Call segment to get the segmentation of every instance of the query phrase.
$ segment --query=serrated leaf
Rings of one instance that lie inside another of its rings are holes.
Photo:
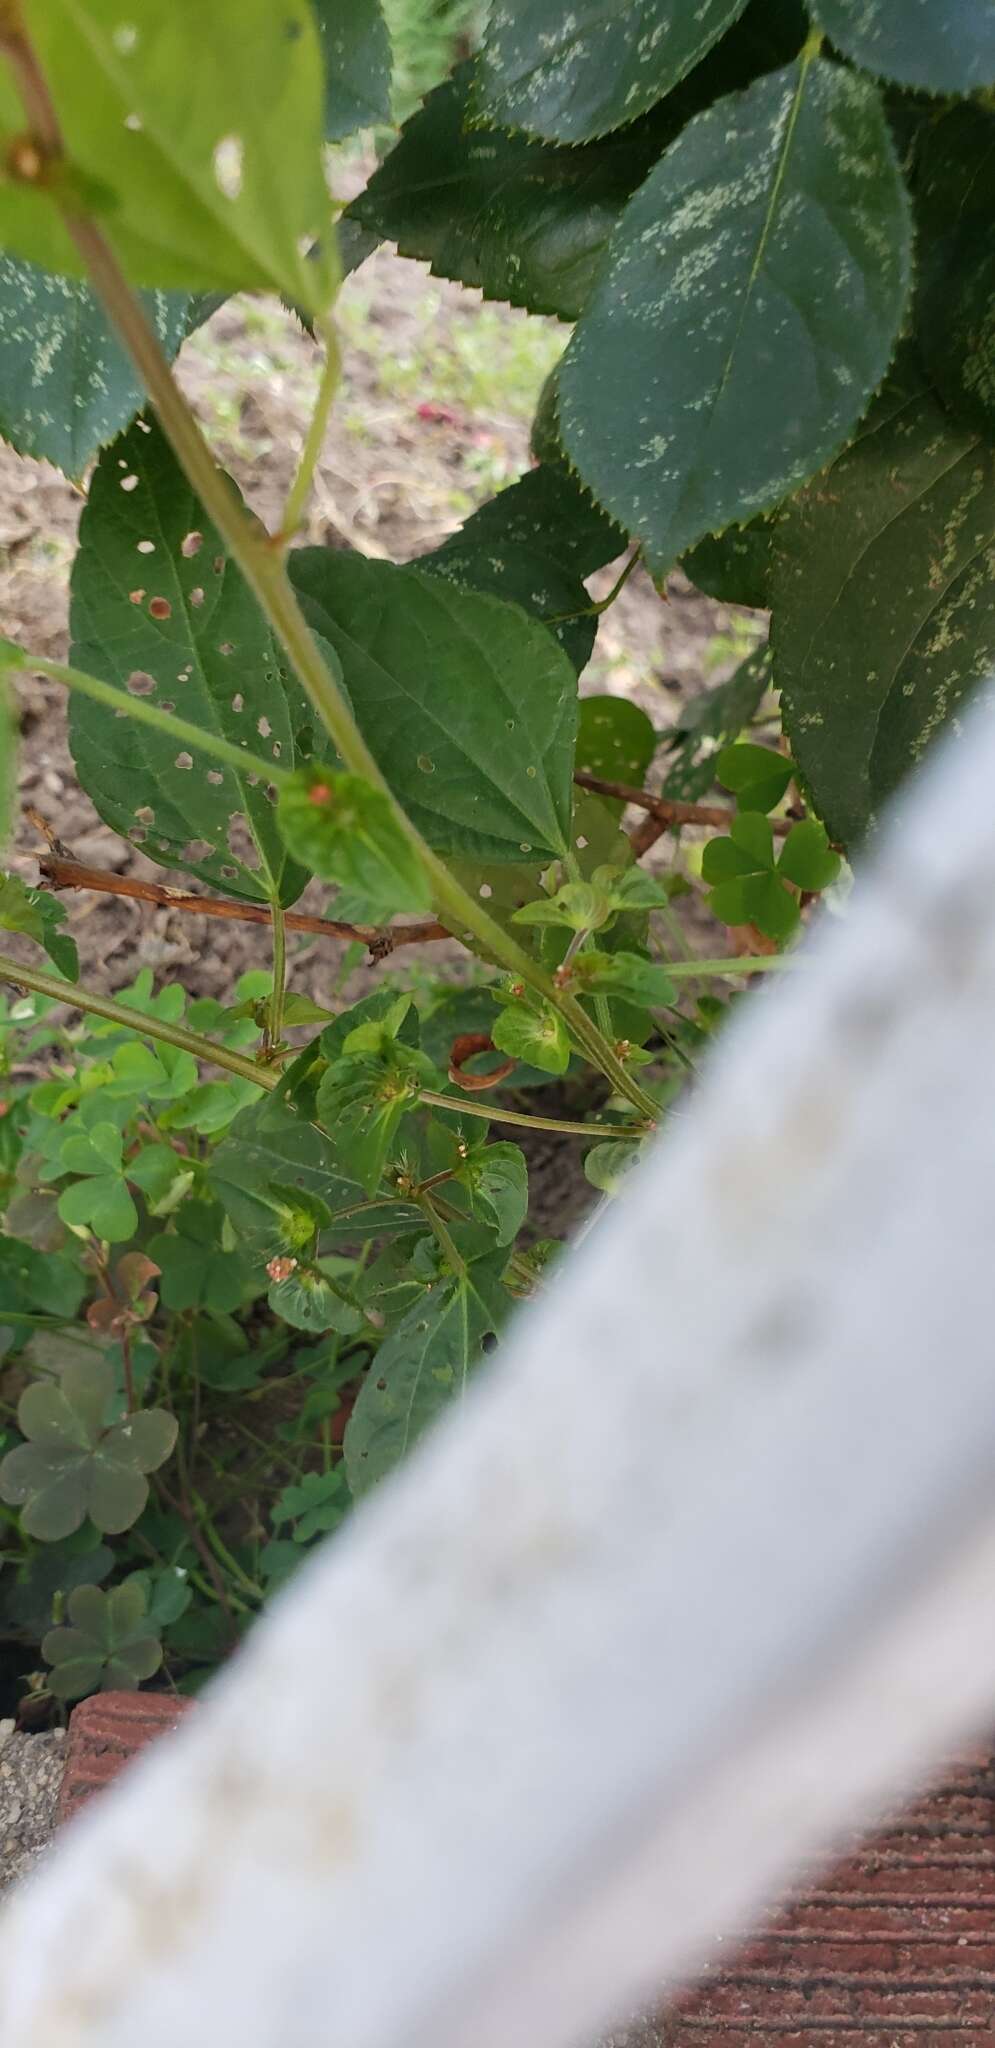
[[[147,1474],[162,1464],[174,1448],[177,1431],[175,1419],[164,1410],[138,1410],[110,1427],[106,1421],[115,1388],[112,1369],[106,1358],[97,1354],[92,1360],[69,1361],[58,1383],[33,1383],[22,1394],[18,1409],[18,1423],[26,1441],[8,1454],[0,1465],[0,1497],[22,1508],[21,1522],[25,1532],[44,1541],[58,1540],[80,1527],[86,1516],[104,1533],[119,1533],[133,1524],[148,1500]]]
[[[916,191],[920,269],[916,328],[927,368],[942,397],[957,415],[990,439],[995,438],[995,262],[990,225],[995,214],[995,112],[973,103],[955,107],[929,130],[921,146]]]
[[[570,1058],[570,1044],[566,1027],[558,1011],[550,1004],[543,1004],[541,1009],[533,1010],[523,1002],[511,1002],[500,1012],[493,1025],[491,1035],[496,1048],[547,1073],[559,1075],[566,1072]]]
[[[562,461],[535,467],[480,506],[462,528],[431,557],[422,557],[420,567],[461,557],[481,562],[490,554],[500,559],[509,550],[513,560],[535,555],[553,562],[574,587],[624,551],[626,533],[599,508]],[[494,594],[512,595],[510,588],[501,593],[495,579]]]
[[[203,513],[158,426],[143,419],[103,453],[92,482],[72,576],[71,626],[74,662],[91,673],[152,700],[292,770],[298,748],[305,758],[323,750],[314,714],[285,664],[251,594]],[[260,901],[275,890],[292,903],[308,877],[286,854],[270,796],[248,776],[178,748],[175,741],[76,694],[70,704],[70,741],[81,783],[106,822],[162,865],[185,869],[230,894]],[[261,865],[253,868],[235,833],[240,818],[251,828]]]
[[[510,1298],[500,1281],[506,1254],[475,1261],[460,1278],[437,1282],[381,1346],[363,1384],[345,1431],[344,1452],[349,1487],[354,1497],[362,1495],[398,1463],[441,1410],[462,1397],[486,1340],[497,1334],[510,1308]]]
[[[561,856],[569,846],[572,762],[577,710],[575,676],[549,634],[516,607],[477,593],[457,590],[439,577],[325,549],[308,549],[290,555],[290,572],[309,620],[336,651],[358,724],[391,789],[429,845],[440,852],[469,854],[496,861],[519,861],[523,852]]]
[[[270,0],[213,0],[209,11],[197,0],[131,0],[124,16],[118,0],[22,0],[23,24],[44,73],[64,141],[70,187],[82,188],[129,279],[135,284],[198,290],[272,289],[316,314],[327,305],[334,284],[328,202],[321,160],[321,56],[310,8],[296,0],[274,10]],[[9,173],[0,186],[0,237],[7,248],[51,270],[78,277],[82,260],[58,209],[42,186],[17,182]],[[10,65],[0,64],[0,151],[6,164],[11,141],[25,132],[25,114]]]
[[[432,905],[431,889],[423,867],[385,791],[356,775],[309,766],[281,784],[277,820],[291,855],[313,875],[349,890],[352,913],[371,923],[385,922],[400,912],[428,911]]]
[[[133,1689],[158,1670],[163,1657],[155,1620],[147,1611],[143,1575],[137,1575],[106,1592],[92,1583],[72,1590],[66,1603],[70,1625],[49,1630],[41,1642],[42,1655],[52,1667],[49,1680],[50,1691],[65,1701],[76,1699],[99,1688],[103,1690]]]
[[[80,478],[100,448],[127,424],[143,403],[144,389],[93,291],[79,280],[57,275],[10,256],[0,257],[0,433],[19,453],[52,462],[73,478]],[[174,293],[143,293],[146,312],[170,361],[185,338],[206,314],[201,300]]]
[[[968,429],[958,427],[906,365],[904,377],[889,387],[853,446],[788,507],[777,527],[774,551],[774,670],[792,751],[833,841],[852,848],[869,831],[885,799],[991,670],[995,656],[995,456]]]
[[[596,637],[597,619],[590,612],[591,601],[581,580],[563,567],[549,550],[555,543],[555,535],[543,534],[532,547],[521,541],[482,542],[473,538],[474,518],[460,533],[426,556],[418,558],[415,565],[454,584],[458,589],[480,591],[517,604],[547,627],[579,675],[590,658]]]
[[[0,872],[0,930],[23,933],[41,945],[58,970],[72,982],[78,979],[79,963],[76,945],[70,935],[60,930],[66,915],[64,907],[46,892],[30,889],[17,877]]]
[[[391,50],[390,39],[379,0],[327,0],[312,0],[323,51],[326,81],[323,130],[328,141],[339,141],[362,129],[390,121]]]
[[[701,536],[774,507],[840,446],[887,369],[906,305],[910,273],[908,204],[879,94],[870,82],[810,54],[692,120],[626,209],[600,280],[559,369],[560,422],[567,453],[599,500],[641,540],[651,570],[660,575]]]
[[[760,515],[743,526],[733,525],[720,534],[704,536],[682,559],[681,567],[691,583],[720,602],[741,605],[754,609],[769,609],[770,546],[773,521],[768,515]]]
[[[701,0],[692,9],[680,0],[630,0],[624,10],[606,10],[602,0],[578,0],[566,11],[558,0],[525,0],[522,6],[505,3],[492,7],[487,34],[478,61],[475,106],[487,121],[574,144],[596,137],[629,122],[676,86],[742,13],[746,0]]]
[[[968,93],[995,82],[995,11],[990,0],[819,0],[819,22],[838,49],[859,66],[875,74],[933,94]]]
[[[659,737],[647,714],[629,699],[608,695],[587,696],[581,700],[576,753],[576,770],[605,779],[641,786],[659,743]],[[621,801],[605,799],[612,802],[617,816],[625,806]]]

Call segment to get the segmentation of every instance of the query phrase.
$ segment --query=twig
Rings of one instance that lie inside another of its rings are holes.
[[[271,906],[203,896],[172,887],[89,867],[53,852],[39,858],[40,878],[53,889],[83,890],[107,893],[167,907],[182,914],[195,914],[268,926],[272,924]],[[286,929],[359,942],[366,945],[374,962],[383,960],[401,946],[449,938],[448,929],[435,921],[389,928],[376,928],[292,912],[285,913]],[[32,812],[33,822],[42,824],[38,814]]]
[[[577,771],[572,779],[576,785],[589,791],[611,797],[645,810],[660,828],[648,842],[649,846],[666,829],[689,825],[704,826],[727,831],[736,815],[734,811],[723,806],[701,804],[666,798],[636,787],[595,776],[584,771]],[[770,823],[775,834],[786,835],[796,820],[791,818],[771,818]],[[633,847],[636,848],[638,833],[633,835]]]

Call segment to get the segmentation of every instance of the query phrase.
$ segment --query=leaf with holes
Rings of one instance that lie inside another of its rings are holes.
[[[45,1541],[58,1540],[80,1527],[87,1515],[100,1532],[116,1534],[131,1526],[143,1511],[149,1491],[146,1475],[165,1463],[174,1446],[178,1429],[174,1418],[162,1409],[142,1409],[108,1425],[114,1394],[113,1368],[102,1355],[67,1364],[58,1382],[35,1382],[23,1392],[18,1407],[18,1425],[27,1441],[8,1453],[0,1466],[0,1498],[22,1508],[21,1523],[26,1533]]]
[[[995,112],[974,103],[954,108],[929,130],[921,147],[916,192],[920,258],[917,331],[926,365],[942,397],[956,414],[991,440],[995,431],[995,253],[990,226],[995,214]]]
[[[31,889],[17,877],[0,872],[0,930],[21,933],[33,939],[42,946],[57,969],[71,981],[78,980],[79,963],[76,945],[70,936],[61,930],[66,915],[64,907],[48,893]]]
[[[128,278],[137,285],[195,290],[272,290],[316,314],[326,307],[335,284],[330,211],[322,164],[321,56],[314,21],[305,0],[214,0],[207,10],[200,0],[130,0],[126,11],[117,0],[21,0],[24,27],[45,77],[65,144],[68,189],[93,210]],[[44,186],[18,179],[9,172],[0,185],[0,239],[8,249],[57,273],[81,275],[81,255]],[[11,146],[27,125],[11,64],[0,64],[0,155],[9,167]]]
[[[161,1667],[163,1653],[156,1623],[149,1614],[140,1574],[106,1592],[92,1583],[71,1591],[66,1605],[70,1624],[47,1631],[41,1645],[43,1658],[51,1666],[48,1689],[63,1701],[76,1700],[97,1690],[134,1690]]]
[[[558,0],[526,0],[523,6],[504,0],[493,7],[478,67],[475,104],[480,116],[496,124],[575,145],[627,124],[674,88],[743,12],[746,0],[701,0],[692,8],[680,0],[630,0],[624,10],[606,10],[602,0],[578,0],[566,11]]]
[[[369,1236],[391,1236],[423,1224],[421,1212],[411,1204],[369,1201],[358,1181],[342,1173],[331,1140],[282,1098],[266,1098],[257,1106],[242,1112],[210,1160],[207,1179],[237,1231],[244,1251],[259,1259],[298,1254],[313,1236],[314,1218],[309,1208],[294,1200],[296,1195],[320,1199],[329,1213],[326,1242],[336,1237],[353,1243]]]
[[[401,912],[423,912],[431,909],[431,890],[424,868],[386,793],[357,775],[309,766],[281,785],[278,807],[278,823],[291,854],[312,874],[350,892],[350,916],[372,923],[384,922]]]
[[[656,575],[705,534],[773,507],[840,447],[887,368],[906,306],[911,269],[908,204],[880,98],[872,83],[810,54],[693,119],[630,203],[617,229],[604,271],[559,370],[560,424],[567,453],[597,498],[637,536]]]
[[[843,54],[866,71],[933,94],[968,93],[995,82],[995,7],[990,0],[819,0],[819,24]]]
[[[576,754],[576,771],[603,779],[641,787],[659,743],[657,732],[645,712],[630,700],[619,696],[597,695],[581,699]],[[624,806],[623,800],[604,799],[611,802],[615,816],[620,816]]]
[[[864,837],[884,801],[939,731],[949,725],[963,699],[983,685],[995,661],[995,455],[968,428],[957,426],[913,371],[888,389],[853,446],[793,502],[778,524],[774,550],[774,666],[792,752],[833,839],[851,848]]]
[[[313,714],[301,689],[293,682],[248,588],[199,506],[159,428],[141,419],[103,454],[93,479],[72,576],[71,627],[74,659],[83,669],[153,701],[292,770],[298,750],[306,757],[321,751]],[[253,777],[193,756],[150,726],[136,724],[78,695],[70,704],[70,741],[80,780],[104,820],[163,866],[185,868],[226,893],[258,900],[276,894],[291,903],[304,887],[308,874],[287,857],[270,794]]]
[[[50,461],[77,480],[103,445],[124,428],[144,402],[141,383],[94,293],[81,281],[51,273],[9,256],[0,257],[0,432],[19,453]],[[166,355],[172,361],[185,337],[208,315],[204,300],[183,295],[160,292],[144,294],[145,307]]]
[[[383,1032],[375,1049],[357,1047],[329,1066],[318,1087],[317,1112],[320,1121],[333,1137],[335,1155],[345,1171],[356,1178],[370,1197],[379,1186],[405,1116],[417,1105],[422,1086],[431,1086],[437,1077],[429,1058]]]
[[[512,1302],[500,1280],[507,1255],[503,1253],[474,1261],[459,1278],[438,1281],[384,1342],[367,1374],[345,1431],[344,1452],[349,1487],[355,1498],[365,1493],[404,1457],[421,1434],[445,1407],[461,1398],[486,1343],[499,1333]]]
[[[457,590],[441,578],[356,556],[309,548],[290,556],[290,572],[310,622],[335,649],[358,724],[394,794],[429,845],[439,852],[514,862],[524,854],[563,855],[569,847],[574,739],[577,713],[576,681],[569,663],[547,632],[518,608],[479,593]]]
[[[362,129],[390,122],[391,49],[390,38],[379,0],[321,0],[313,0],[314,12],[323,51],[326,83],[325,91],[324,130],[327,141],[339,141]]]

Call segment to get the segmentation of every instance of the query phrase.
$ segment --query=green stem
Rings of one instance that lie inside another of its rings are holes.
[[[227,477],[219,470],[194,415],[175,380],[142,305],[128,285],[108,244],[92,222],[67,212],[63,215],[93,284],[133,360],[184,472],[260,605],[347,768],[383,791],[430,879],[440,915],[474,937],[493,960],[530,985],[560,1009],[579,1049],[642,1114],[650,1114],[654,1105],[619,1062],[612,1049],[576,1000],[559,992],[550,977],[517,946],[426,845],[387,784],[309,628],[286,573],[282,550],[242,505]]]
[[[268,1007],[266,1039],[268,1043],[267,1049],[271,1050],[279,1045],[282,1037],[286,986],[286,921],[283,907],[275,896],[271,899],[272,927],[273,987]]]
[[[707,976],[715,977],[728,976],[735,977],[757,973],[778,972],[795,966],[798,962],[794,953],[777,955],[743,956],[737,958],[669,960],[665,963],[667,974],[673,979]]]
[[[631,576],[641,556],[641,544],[637,544],[609,592],[602,600],[594,602],[580,610],[544,618],[543,623],[549,627],[590,616],[599,617],[613,605]]]
[[[103,680],[70,666],[25,652],[20,662],[15,661],[4,651],[3,666],[9,673],[18,669],[42,675],[113,710],[122,712],[133,722],[147,725],[188,746],[213,756],[241,774],[256,774],[266,783],[276,783],[287,778],[285,770],[246,749],[155,705],[145,698],[136,697]]]
[[[206,1504],[195,1491],[191,1497],[203,1535],[213,1550],[218,1560],[236,1580],[243,1590],[260,1603],[265,1597],[263,1591],[245,1572],[221,1537],[212,1520]]]
[[[589,1139],[629,1137],[648,1133],[656,1128],[656,1115],[646,1124],[623,1126],[600,1123],[551,1119],[508,1110],[467,1097],[458,1097],[423,1089],[419,1093],[419,1099],[427,1105],[496,1122],[532,1129],[541,1129],[560,1135],[574,1135]]]
[[[428,1220],[445,1258],[453,1271],[459,1278],[465,1279],[467,1275],[467,1266],[437,1208],[428,1195],[416,1197]]]
[[[287,500],[281,524],[281,538],[289,542],[302,522],[341,375],[341,357],[336,330],[332,319],[320,324],[318,331],[324,343],[325,355],[318,391],[297,473]]]
[[[265,1091],[277,1087],[278,1077],[231,1050],[180,1026],[169,1023],[23,964],[0,953],[0,982],[29,989],[84,1013],[99,1016],[138,1036],[162,1042],[253,1082]]]

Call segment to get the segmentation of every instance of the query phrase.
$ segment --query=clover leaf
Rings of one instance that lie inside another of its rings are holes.
[[[87,1132],[76,1132],[65,1140],[60,1153],[60,1171],[68,1171],[81,1176],[62,1192],[57,1205],[59,1217],[67,1225],[89,1227],[97,1237],[111,1243],[122,1242],[132,1237],[138,1226],[138,1212],[125,1182],[123,1167],[123,1141],[121,1131],[107,1120],[97,1123]]]
[[[46,893],[29,888],[17,877],[0,872],[0,929],[26,935],[40,944],[58,970],[69,980],[75,982],[79,975],[79,961],[75,942],[61,930],[66,914],[63,906]]]
[[[175,1418],[162,1409],[141,1409],[112,1424],[107,1421],[114,1395],[114,1373],[105,1357],[68,1363],[59,1382],[32,1383],[21,1396],[17,1421],[26,1441],[8,1453],[0,1465],[0,1495],[8,1504],[22,1507],[21,1524],[26,1533],[45,1541],[58,1540],[79,1528],[87,1516],[100,1532],[118,1534],[132,1525],[146,1506],[149,1490],[145,1475],[161,1466],[173,1449],[178,1432]]]
[[[70,1625],[49,1629],[42,1641],[42,1655],[52,1668],[48,1689],[62,1700],[78,1699],[97,1690],[133,1690],[160,1668],[163,1652],[153,1619],[147,1614],[145,1589],[135,1577],[106,1592],[94,1585],[79,1586],[68,1596],[67,1609]]]

